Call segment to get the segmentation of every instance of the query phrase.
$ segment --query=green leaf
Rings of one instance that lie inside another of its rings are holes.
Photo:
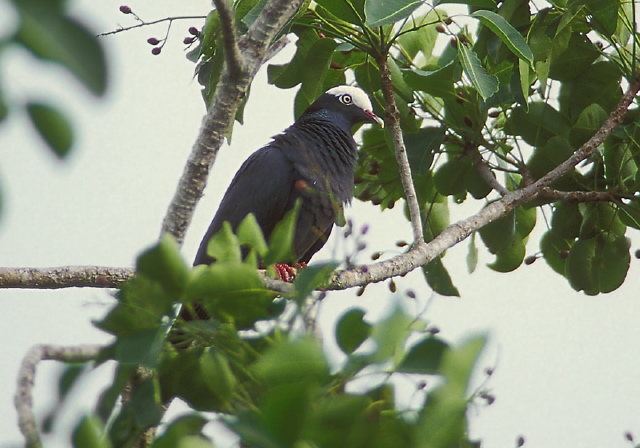
[[[251,328],[258,320],[271,318],[276,310],[273,303],[276,293],[266,289],[263,281],[255,268],[242,263],[218,261],[210,266],[195,269],[185,292],[186,299],[192,301],[200,301],[206,312],[214,319],[224,322],[233,322],[238,329]]]
[[[137,428],[145,428],[158,425],[164,414],[160,393],[160,386],[158,377],[154,376],[150,376],[137,385],[132,390],[131,405]]]
[[[435,6],[443,4],[465,4],[472,7],[477,8],[483,8],[495,10],[497,6],[495,0],[435,0],[433,4]]]
[[[40,135],[48,145],[54,152],[54,154],[60,158],[66,157],[69,153],[73,144],[74,137],[71,125],[67,118],[57,109],[53,106],[47,104],[36,102],[29,102],[26,107],[28,113],[32,123]]]
[[[238,241],[241,245],[246,245],[255,250],[261,256],[265,256],[268,251],[268,246],[261,228],[256,219],[254,213],[249,213],[239,224],[236,230]]]
[[[407,133],[403,135],[406,148],[407,156],[413,175],[423,175],[428,173],[433,163],[434,155],[440,148],[444,139],[446,128],[444,127],[423,127],[416,133]]]
[[[441,358],[440,371],[444,377],[443,385],[428,394],[426,406],[421,410],[416,428],[416,447],[423,448],[460,446],[460,442],[466,439],[467,433],[466,411],[468,399],[466,395],[466,389],[474,366],[486,341],[485,337],[478,337],[469,341],[459,349],[451,347],[445,350]]]
[[[570,37],[566,45],[562,43],[561,36],[556,36],[552,50],[549,77],[561,81],[571,80],[584,73],[600,54],[595,45],[590,41],[588,37],[577,33],[570,33]]]
[[[325,91],[324,81],[329,68],[333,53],[338,44],[334,39],[328,38],[323,38],[314,42],[307,53],[302,74],[302,85],[300,93],[303,94],[308,103],[307,107]]]
[[[203,416],[195,413],[180,416],[170,423],[164,431],[161,436],[157,437],[153,443],[151,448],[175,448],[181,445],[181,441],[189,437],[196,437],[203,441],[207,440],[202,436],[202,430],[209,421]]]
[[[119,336],[116,342],[115,351],[115,359],[123,364],[137,365],[141,365],[153,368],[157,365],[168,330],[168,326],[155,329],[143,330]]]
[[[570,142],[574,147],[578,148],[592,137],[596,133],[607,118],[608,115],[600,105],[595,103],[586,107],[580,114],[570,132]]]
[[[55,2],[34,0],[13,1],[19,13],[19,27],[15,39],[37,57],[60,64],[70,71],[94,94],[101,95],[105,92],[107,84],[107,75],[105,55],[102,46],[98,41],[94,32],[89,31],[84,25],[72,18],[65,16],[59,8],[55,6]]]
[[[536,147],[544,145],[549,139],[555,136],[568,136],[571,126],[567,118],[555,109],[546,103],[542,102],[533,102],[529,104],[528,111],[519,106],[514,108],[507,119],[504,129],[507,134],[520,136],[529,144]]]
[[[270,249],[264,258],[264,262],[268,265],[285,262],[295,262],[293,240],[301,202],[298,200],[292,210],[288,212],[285,216],[275,227],[271,234],[269,244]]]
[[[416,69],[406,70],[404,75],[406,83],[412,88],[440,98],[451,98],[455,97],[455,90],[454,85],[455,81],[459,76],[459,72],[456,77],[456,71],[459,71],[459,65],[453,62],[440,69],[432,71],[428,71]]]
[[[508,214],[501,218],[495,220],[479,229],[478,233],[479,233],[488,250],[493,254],[495,254],[508,248],[513,244],[515,233],[515,212],[511,210]]]
[[[553,212],[551,220],[551,227],[556,234],[562,238],[569,240],[574,239],[578,237],[583,220],[583,217],[579,210],[578,203],[572,202],[562,202],[557,204]]]
[[[364,5],[366,0],[320,0],[316,2],[334,16],[346,22],[359,26],[363,24],[365,18]]]
[[[496,256],[495,261],[486,265],[495,271],[504,273],[513,271],[519,267],[522,263],[526,254],[526,248],[524,242],[519,236],[515,236],[509,246],[495,253]]]
[[[561,237],[558,233],[551,229],[544,233],[540,241],[540,249],[547,263],[553,270],[565,277],[567,257],[571,246],[568,240]]]
[[[423,3],[419,0],[392,0],[381,2],[377,0],[365,0],[365,7],[366,24],[371,27],[376,27],[397,22],[407,17]]]
[[[640,206],[637,201],[633,201],[628,203],[622,203],[618,204],[619,216],[621,222],[626,225],[635,229],[640,229]]]
[[[214,235],[210,239],[207,246],[207,254],[219,261],[238,262],[242,262],[242,251],[241,251],[239,238],[234,234],[229,222],[224,222],[222,228]]]
[[[590,22],[600,33],[609,38],[617,31],[618,12],[620,5],[620,0],[586,0],[585,4],[592,17]]]
[[[478,10],[471,15],[479,20],[484,25],[497,35],[500,39],[518,58],[527,62],[530,68],[533,68],[534,57],[532,52],[522,35],[508,22],[501,16],[491,11],[485,10]]]
[[[73,448],[110,448],[111,444],[108,438],[103,435],[103,430],[102,423],[99,418],[93,415],[87,415],[83,417],[75,428],[72,436]]]
[[[464,71],[473,86],[485,101],[486,100],[498,91],[499,82],[497,77],[487,73],[474,51],[461,42],[458,44],[458,55]]]
[[[397,372],[427,374],[435,374],[439,373],[439,369],[442,358],[445,352],[449,349],[449,345],[441,339],[432,336],[428,336],[412,346],[407,354],[396,369]]]
[[[115,336],[134,335],[140,331],[150,330],[154,331],[169,324],[175,313],[174,305],[176,298],[157,282],[142,276],[136,276],[124,284],[118,293],[118,300],[116,306],[108,313],[104,319],[95,323],[97,327]]]
[[[441,195],[445,196],[456,195],[466,190],[465,177],[468,171],[472,168],[471,161],[465,157],[455,157],[442,164],[436,171],[433,178],[435,187]]]
[[[264,354],[251,368],[254,374],[272,387],[278,385],[301,382],[316,382],[324,385],[329,379],[329,367],[326,361],[321,347],[318,341],[310,338],[302,338],[294,341],[280,341],[271,346]]]
[[[624,282],[630,264],[629,241],[623,236],[600,234],[592,238],[577,240],[571,249],[567,260],[566,275],[572,287],[578,291],[583,291],[588,295],[593,295],[610,292],[616,289]]]
[[[478,251],[476,243],[476,231],[471,236],[469,240],[469,246],[468,253],[466,258],[467,268],[468,272],[471,273],[475,272],[478,264]]]
[[[299,270],[294,280],[294,284],[296,300],[300,303],[303,303],[304,299],[310,296],[313,291],[325,285],[331,277],[338,265],[337,263],[321,263],[323,264],[311,265]]]
[[[397,41],[403,49],[403,53],[406,54],[409,60],[413,60],[421,52],[425,63],[428,64],[434,59],[433,52],[439,34],[436,28],[437,23],[448,16],[446,11],[433,9],[425,14],[417,17],[413,16],[411,20],[406,23],[402,29],[404,34],[398,36]]]
[[[218,398],[224,402],[230,400],[234,393],[238,382],[230,367],[227,357],[221,350],[214,347],[206,347],[200,358],[200,368],[204,382],[207,384],[210,390],[215,393]]]
[[[533,154],[527,162],[527,166],[534,179],[539,179],[545,175],[567,159],[573,154],[574,150],[565,137],[560,136],[556,136],[548,139],[545,144],[534,149]],[[581,175],[574,170],[561,177],[561,178],[551,183],[551,187],[563,190],[579,190],[583,188],[577,181]]]
[[[171,234],[164,234],[160,240],[156,245],[142,253],[138,258],[136,264],[136,272],[158,282],[170,292],[177,295],[181,293],[186,285],[190,276],[190,271],[183,259],[180,253],[179,246]]]
[[[335,333],[336,341],[339,347],[345,354],[350,355],[370,336],[372,325],[364,321],[365,311],[359,308],[355,308],[345,312],[339,319],[337,323]]]
[[[397,306],[389,315],[380,322],[375,324],[372,329],[371,336],[377,345],[376,349],[370,358],[371,362],[378,363],[393,359],[395,364],[399,363],[404,355],[404,346],[407,339],[412,330],[420,328],[413,328],[416,323],[415,319],[407,315]]]
[[[460,295],[458,290],[455,286],[448,271],[443,264],[441,257],[437,257],[422,267],[423,273],[429,286],[437,293],[444,296],[454,296],[459,297]]]
[[[173,397],[179,397],[194,409],[201,411],[216,411],[229,412],[229,393],[235,386],[235,379],[231,377],[224,356],[218,359],[218,355],[210,353],[219,349],[211,348],[206,349],[201,346],[187,348],[178,352],[169,352],[165,354],[158,369],[164,402]],[[216,383],[218,379],[222,383]]]
[[[267,68],[268,82],[282,89],[292,88],[302,82],[302,77],[305,57],[311,46],[315,40],[302,33],[296,43],[297,50],[292,59],[289,63],[281,65],[270,64]]]

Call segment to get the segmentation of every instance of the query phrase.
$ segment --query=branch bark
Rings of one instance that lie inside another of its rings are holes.
[[[395,101],[392,78],[387,59],[388,56],[386,51],[377,61],[380,72],[382,90],[386,105],[386,115],[385,119],[388,127],[392,135],[396,157],[409,211],[413,234],[414,244],[424,244],[424,237],[422,220],[420,211],[420,207],[414,185],[403,139],[400,124],[400,114]]]
[[[47,345],[36,345],[29,350],[24,358],[18,374],[17,389],[14,401],[18,416],[18,425],[25,438],[25,447],[30,448],[41,448],[42,444],[33,409],[33,389],[37,364],[44,360],[54,360],[71,363],[78,363],[91,361],[96,359],[102,346],[96,345],[87,345],[70,347]]]
[[[77,287],[108,288],[116,288],[133,276],[134,272],[133,268],[126,268],[91,266],[69,266],[65,267],[45,268],[0,268],[0,288],[47,289],[55,289]]]

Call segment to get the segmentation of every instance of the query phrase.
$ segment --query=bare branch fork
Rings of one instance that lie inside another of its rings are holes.
[[[48,360],[54,360],[69,363],[81,363],[91,361],[96,359],[102,347],[98,345],[67,346],[37,345],[31,348],[24,357],[18,376],[16,396],[14,400],[18,415],[18,425],[25,438],[25,447],[30,448],[41,448],[42,444],[33,411],[32,394],[35,378],[37,364],[41,361]]]

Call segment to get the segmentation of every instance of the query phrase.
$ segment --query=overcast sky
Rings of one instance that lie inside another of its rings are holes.
[[[98,101],[88,95],[78,83],[57,67],[33,62],[26,54],[15,51],[3,56],[1,70],[3,86],[17,102],[35,97],[51,99],[73,118],[77,143],[68,161],[60,162],[48,152],[24,117],[16,115],[0,128],[0,180],[4,200],[0,225],[0,266],[50,266],[83,265],[131,266],[137,254],[157,239],[162,219],[199,128],[204,109],[197,82],[193,81],[193,65],[184,58],[182,40],[189,26],[201,24],[197,20],[174,23],[169,42],[160,56],[152,56],[146,38],[164,36],[165,25],[105,37],[112,83],[106,99]],[[394,298],[385,285],[373,285],[361,299],[351,291],[330,294],[321,306],[322,326],[330,358],[339,361],[332,340],[332,323],[347,307],[358,306],[370,309],[367,319],[377,320],[400,301],[409,313],[429,305],[425,315],[447,341],[458,343],[473,334],[484,332],[491,337],[473,380],[474,387],[485,381],[484,367],[494,367],[495,373],[484,386],[497,398],[494,404],[470,409],[471,436],[482,439],[484,448],[512,447],[521,434],[529,447],[630,447],[623,434],[630,430],[640,440],[640,334],[639,261],[633,257],[627,282],[616,292],[591,298],[572,290],[565,279],[554,273],[542,260],[509,274],[497,274],[483,265],[492,259],[483,253],[477,272],[469,276],[464,262],[468,240],[448,251],[445,261],[463,297],[459,298],[433,297],[418,272],[397,281],[400,292],[410,287],[419,293],[416,304]],[[107,291],[90,289],[50,291],[0,290],[2,350],[0,404],[0,448],[21,445],[13,404],[16,371],[27,348],[36,343],[69,344],[106,342],[110,339],[92,327],[90,320],[101,317],[113,302]],[[282,91],[269,86],[262,74],[253,84],[244,126],[235,126],[232,145],[223,147],[182,249],[186,260],[190,261],[227,185],[244,158],[292,122],[293,91]],[[369,251],[383,250],[386,257],[398,253],[394,241],[411,238],[410,226],[399,214],[401,207],[380,214],[374,206],[355,202],[346,214],[359,226],[369,224]],[[75,1],[73,9],[99,32],[134,23],[118,12],[118,1]],[[158,0],[133,2],[129,5],[146,20],[178,15],[207,13],[209,2],[178,2]],[[49,409],[58,368],[53,362],[38,369],[36,407],[40,416]],[[94,403],[109,372],[108,367],[76,397],[74,405],[89,407]],[[345,248],[338,231],[315,260],[344,255]],[[11,17],[5,0],[0,0],[0,30],[10,29]],[[452,218],[459,219],[483,206],[479,201],[453,210]],[[534,254],[544,223],[539,213],[538,227],[528,248]],[[65,436],[49,439],[47,446],[68,446]],[[414,393],[407,381],[398,396],[405,401]],[[66,420],[73,421],[73,410],[65,410]],[[633,234],[634,248],[640,247],[639,238]]]

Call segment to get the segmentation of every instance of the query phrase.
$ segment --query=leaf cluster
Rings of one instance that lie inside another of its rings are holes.
[[[445,2],[435,2],[433,7],[409,1],[323,0],[296,20],[291,30],[297,35],[297,50],[290,63],[269,66],[269,82],[281,88],[299,87],[294,111],[299,115],[320,91],[351,79],[375,97],[377,113],[383,113],[379,63],[382,57],[389,66],[408,159],[420,205],[425,241],[429,242],[449,225],[450,207],[475,199],[489,203],[497,198],[494,182],[506,191],[515,190],[544,176],[567,159],[596,133],[620,100],[625,79],[633,83],[637,73],[635,19],[630,2],[600,0],[551,2],[546,8],[537,10],[531,2],[457,1],[468,6],[466,21],[475,21],[474,31],[458,17],[450,17]],[[622,127],[618,128],[585,164],[554,181],[550,187],[564,194],[566,201],[580,201],[579,193],[601,193],[600,203],[583,203],[572,217],[577,224],[592,229],[562,237],[562,244],[541,242],[540,251],[553,269],[567,278],[571,286],[588,294],[613,291],[624,282],[630,259],[626,228],[638,228],[638,147],[636,138],[637,114],[633,109]],[[356,176],[356,198],[389,209],[405,197],[389,129],[365,129]],[[527,243],[541,212],[547,224],[560,220],[555,213],[566,208],[564,202],[539,201],[519,209],[477,233],[495,259],[487,266],[502,273],[519,268],[527,257]],[[459,294],[440,256],[422,268],[428,285],[435,291],[446,296]],[[471,240],[468,268],[475,270],[477,262],[476,237]],[[593,286],[594,273],[605,266],[606,286]],[[567,259],[563,251],[576,247],[570,263],[553,261]],[[592,215],[607,215],[594,227]]]

